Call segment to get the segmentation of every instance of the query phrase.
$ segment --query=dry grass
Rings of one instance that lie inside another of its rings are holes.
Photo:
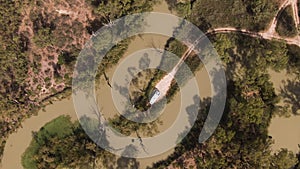
[[[41,100],[53,94],[53,90],[58,91],[62,91],[66,86],[64,76],[69,71],[63,66],[58,71],[58,72],[62,78],[60,81],[55,80],[54,74],[59,55],[63,51],[71,51],[75,48],[80,50],[90,37],[90,36],[86,28],[89,24],[89,21],[94,19],[91,7],[82,0],[76,0],[72,1],[64,0],[60,1],[54,0],[50,0],[40,1],[36,0],[32,2],[25,4],[22,13],[23,18],[18,33],[28,39],[29,45],[29,51],[28,53],[31,64],[28,74],[28,89],[37,93],[31,98]],[[34,29],[35,24],[31,17],[40,15],[47,24],[54,24],[55,28],[52,33],[54,38],[61,37],[54,43],[41,48],[32,41],[37,35],[35,28]],[[64,10],[70,13],[69,15],[61,14],[56,10]]]

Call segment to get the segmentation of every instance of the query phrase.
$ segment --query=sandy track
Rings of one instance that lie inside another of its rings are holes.
[[[275,31],[278,20],[278,17],[279,15],[282,11],[283,10],[289,5],[290,5],[290,0],[285,0],[279,8],[274,18],[273,19],[269,28],[265,33],[268,34],[272,35],[276,34],[276,31]]]
[[[267,32],[254,32],[244,29],[239,29],[232,27],[224,27],[222,28],[218,28],[211,30],[206,33],[206,35],[211,34],[224,33],[228,33],[235,32],[240,33],[251,36],[251,37],[267,39],[268,40],[275,40],[284,41],[288,44],[292,45],[296,45],[300,47],[300,42],[299,40],[300,38],[298,34],[296,37],[289,38],[285,37],[281,37],[281,36],[275,34],[271,34]]]
[[[156,84],[155,88],[159,90],[160,92],[161,93],[159,98],[157,99],[159,100],[163,98],[167,93],[169,89],[171,86],[172,80],[174,79],[175,75],[177,72],[179,68],[184,61],[190,54],[193,51],[194,47],[192,44],[185,52],[181,57],[177,64],[174,67],[166,76]]]
[[[48,109],[51,109],[51,106],[46,108],[46,112],[40,112],[38,116],[37,117],[33,117],[22,123],[25,127],[27,123],[28,123],[30,127],[25,129],[26,128],[20,129],[19,129],[17,133],[10,135],[9,139],[7,142],[6,149],[4,153],[3,163],[4,162],[5,162],[3,166],[4,168],[10,169],[18,169],[22,168],[20,165],[20,156],[24,151],[27,147],[29,143],[32,138],[31,135],[31,131],[33,130],[37,130],[46,123],[45,122],[44,120],[36,120],[39,118],[43,118],[44,115],[51,116],[52,116]],[[299,46],[299,37],[290,39],[291,38],[285,38],[277,37],[273,35],[270,35],[252,32],[245,30],[238,30],[234,28],[220,28],[209,31],[207,34],[212,33],[210,34],[217,33],[236,32],[240,32],[254,37],[270,39],[275,38],[273,39],[284,40],[290,44],[295,44]],[[53,106],[55,105],[56,109],[54,113],[55,114],[53,117],[49,117],[49,121],[61,114],[68,114],[66,113],[73,111],[71,110],[66,110],[63,108],[68,108],[73,107],[73,105],[69,107],[65,102],[61,101],[59,102],[63,105],[62,109],[55,103]],[[24,135],[26,136],[21,136],[22,140],[14,140],[17,139],[14,135]],[[7,164],[16,164],[14,165],[18,167],[9,167],[7,168]],[[10,149],[11,149],[14,148],[17,152],[11,151],[13,152],[8,153]],[[16,144],[16,146],[10,146],[15,143],[19,143],[21,144]],[[200,73],[200,78],[202,78],[204,74]],[[38,125],[37,125],[36,122],[42,123]],[[162,159],[161,158],[157,158],[157,161]],[[174,72],[172,72],[171,77],[173,76]],[[148,163],[147,159],[145,159],[146,163]],[[59,109],[60,113],[57,112]],[[296,1],[298,0],[294,0],[294,2]],[[296,10],[295,8],[294,6],[294,10]],[[31,127],[35,127],[33,128],[29,128]],[[298,19],[299,21],[299,16]],[[208,86],[209,88],[209,83]],[[32,119],[33,121],[30,120]]]
[[[299,23],[300,25],[298,10],[298,4],[297,6],[298,0],[291,0],[292,7],[293,11],[293,14],[296,26],[298,29]]]

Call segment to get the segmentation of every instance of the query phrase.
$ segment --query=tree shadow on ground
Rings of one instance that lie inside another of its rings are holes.
[[[90,20],[88,21],[89,23],[88,27],[87,25],[86,28],[88,32],[88,33],[92,35],[92,34],[97,32],[97,30],[98,30],[104,25],[102,24],[106,22],[102,19],[97,18],[93,20]]]
[[[138,169],[140,164],[139,163],[135,158],[119,157],[121,158],[118,158],[116,166],[116,169]],[[122,155],[131,156],[135,156],[138,150],[137,149],[137,148],[132,145],[128,145],[123,152]]]

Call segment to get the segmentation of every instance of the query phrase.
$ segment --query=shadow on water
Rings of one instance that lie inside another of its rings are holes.
[[[140,165],[138,161],[134,158],[132,158],[120,157],[119,159],[118,157],[116,169],[138,169]],[[129,156],[135,156],[136,153],[137,155],[137,148],[136,148],[132,145],[128,145],[123,152],[122,155]]]
[[[202,146],[202,144],[199,144],[198,140],[201,129],[202,130],[204,123],[207,118],[208,113],[211,102],[211,98],[205,98],[202,100],[200,100],[199,96],[195,95],[194,98],[194,104],[191,105],[186,108],[186,110],[189,116],[189,122],[196,120],[194,124],[189,132],[183,140],[176,146],[175,151],[175,152],[167,157],[166,160],[162,160],[155,163],[149,168],[156,168],[162,166],[166,166],[170,165],[172,161],[173,161],[177,159],[183,154],[180,152],[187,152],[194,149],[195,147]],[[180,139],[184,133],[185,135],[187,131],[185,131],[177,135]],[[199,108],[199,104],[200,102],[200,106]]]
[[[208,97],[201,100],[196,94],[193,98],[195,103],[185,108],[189,116],[189,121],[190,123],[196,120],[190,131],[182,141],[181,143],[176,146],[174,153],[168,156],[167,160],[162,160],[152,165],[152,169],[158,167],[162,165],[168,166],[173,161],[177,159],[182,155],[180,152],[187,152],[191,150],[195,149],[195,147],[200,147],[205,146],[205,142],[199,143],[199,133],[203,134],[202,139],[206,138],[207,139],[214,133],[214,129],[217,127],[222,116],[219,111],[221,107],[217,108],[214,108],[215,112],[210,112],[211,106],[218,106],[213,104],[217,104],[222,101],[218,100],[223,98],[227,91],[223,91],[223,87],[227,82],[222,78],[218,76],[222,75],[218,72],[221,70],[214,69],[212,73],[212,83],[214,83],[214,94],[212,98]],[[188,131],[185,131],[177,136],[180,138],[184,134]],[[211,101],[214,100],[214,103]]]
[[[300,115],[300,82],[298,79],[297,81],[293,80],[288,80],[283,82],[284,84],[284,85],[280,90],[281,96],[284,100],[284,102],[291,105],[291,110],[293,115]]]
[[[101,129],[103,127],[99,120],[95,118],[91,118],[86,116],[82,116],[80,119],[82,128],[84,129],[86,133],[93,141],[97,143],[96,151],[97,153],[100,157],[103,162],[103,166],[107,168],[114,169],[130,169],[135,168],[135,169],[139,168],[140,164],[135,158],[132,158],[120,157],[112,154],[103,149],[102,147],[104,147],[107,149],[111,149],[116,150],[111,147],[110,146],[105,134],[105,131]],[[120,150],[124,151],[120,154],[127,156],[135,156],[136,153],[137,155],[137,148],[133,145],[129,145],[125,147],[121,149]],[[96,156],[95,158],[100,158]]]
[[[142,70],[149,68],[149,67],[151,60],[149,58],[148,53],[144,53],[143,57],[139,60],[139,68]]]
[[[135,78],[137,73],[139,73],[136,71],[140,69],[143,70],[148,68],[150,64],[150,60],[147,53],[145,53],[143,57],[139,60],[139,69],[136,67],[132,66],[127,68],[127,70],[129,74],[132,77],[126,77],[127,79],[131,79]],[[115,83],[114,84],[114,89],[116,89],[122,96],[127,97],[129,96],[129,91],[128,87],[130,86],[123,86],[119,84]],[[145,89],[139,89],[142,91]],[[131,83],[130,81],[129,83]],[[127,82],[128,84],[128,81]]]

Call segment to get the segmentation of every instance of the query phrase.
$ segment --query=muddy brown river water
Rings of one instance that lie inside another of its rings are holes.
[[[293,115],[287,118],[285,117],[274,117],[271,121],[271,123],[269,127],[269,135],[271,135],[275,141],[273,146],[271,147],[274,151],[278,150],[281,148],[286,148],[296,153],[299,151],[298,144],[300,144],[300,115]],[[273,83],[275,88],[275,92],[279,94],[281,88],[283,87],[283,81],[290,79],[294,78],[293,77],[289,75],[287,75],[286,71],[281,71],[283,72],[278,73],[274,71],[269,71],[269,72],[271,76],[271,80]],[[282,105],[282,102],[278,103]]]
[[[47,106],[44,111],[39,111],[37,115],[25,120],[22,124],[23,127],[19,129],[14,133],[9,136],[4,151],[2,162],[2,169],[19,169],[23,168],[21,164],[21,157],[32,140],[32,131],[38,131],[42,126],[61,115],[70,115],[74,121],[77,119],[73,104],[72,99],[62,99],[64,100],[52,102],[54,103]],[[272,120],[269,130],[271,136],[275,139],[275,143],[272,149],[276,150],[282,147],[287,148],[295,152],[298,150],[296,145],[300,143],[300,116],[293,116],[289,118],[281,118],[277,117]],[[146,48],[154,47],[159,48],[163,48],[168,38],[168,37],[154,35],[144,35],[146,36],[136,37],[129,46],[127,51],[122,59],[136,51]],[[180,92],[174,98],[172,102],[168,104],[160,118],[163,122],[163,125],[159,126],[159,131],[163,131],[172,125],[177,116],[176,112],[178,111],[180,103]],[[111,95],[111,91],[104,80],[102,80],[101,87],[97,92],[97,97],[103,105],[103,112],[116,112],[114,113],[106,113],[105,117],[113,117],[117,111],[114,106],[113,101]],[[205,69],[202,69],[197,72],[195,76],[199,86],[199,90],[202,98],[209,97],[211,92],[209,79]],[[141,168],[145,168],[155,162],[164,159],[174,151],[170,150],[167,152],[150,158],[138,159],[140,163]],[[285,72],[279,73],[271,72],[272,80],[275,84],[277,90],[281,84],[281,81],[286,77]],[[168,10],[167,3],[163,2],[153,7],[155,12],[173,13]],[[111,78],[117,66],[113,66],[106,74]],[[106,99],[100,99],[104,97]]]
[[[22,124],[22,128],[18,129],[16,133],[11,134],[8,139],[6,144],[2,161],[2,169],[19,169],[23,168],[21,164],[21,157],[32,140],[32,131],[37,131],[48,122],[62,115],[70,115],[74,121],[77,117],[74,108],[72,99],[68,99],[64,99],[60,101],[54,101],[53,104],[46,106],[45,111],[39,111],[37,115],[25,120]],[[129,55],[139,50],[147,48],[163,48],[169,38],[169,37],[150,35],[143,35],[145,36],[136,37],[129,46],[127,51],[121,61]],[[111,95],[111,91],[102,78],[101,88],[97,92],[97,98],[100,100],[103,107],[104,116],[109,117],[113,117],[117,112],[114,106],[112,97],[106,97]],[[159,131],[163,131],[173,124],[180,106],[180,92],[174,98],[171,103],[168,104],[160,118],[163,122],[163,125],[159,126]],[[200,92],[202,97],[208,97],[210,94],[210,84],[208,80],[208,76],[204,68],[203,70],[197,72],[196,77],[198,83],[201,84]],[[162,154],[150,158],[138,159],[141,168],[145,168],[155,162],[164,159],[174,151],[170,150]],[[154,7],[154,12],[173,13],[168,10],[167,3],[163,2]],[[106,74],[111,78],[117,66],[113,66]],[[105,100],[100,98],[105,97]],[[109,112],[111,113],[104,113]]]

